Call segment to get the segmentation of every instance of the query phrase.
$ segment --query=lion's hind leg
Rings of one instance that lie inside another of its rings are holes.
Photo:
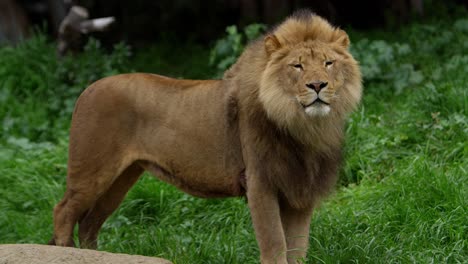
[[[97,200],[95,204],[84,216],[79,222],[79,239],[81,248],[97,249],[97,239],[100,228],[108,217],[115,211],[122,201],[130,188],[134,185],[141,175],[144,170],[136,163],[134,163],[123,171],[107,191]]]
[[[121,171],[120,167],[123,162],[115,162],[121,159],[107,159],[91,166],[91,162],[81,161],[79,167],[69,165],[67,181],[67,187],[63,199],[54,207],[54,234],[52,239],[48,244],[62,246],[74,246],[73,232],[75,224],[81,219],[87,215],[90,210],[94,207],[99,198],[109,190]]]
[[[74,246],[73,234],[73,230],[76,223],[83,213],[91,207],[94,202],[94,194],[89,195],[85,192],[77,191],[68,189],[65,193],[64,198],[55,206],[54,211],[54,234],[52,240],[48,243],[52,245],[72,247]]]

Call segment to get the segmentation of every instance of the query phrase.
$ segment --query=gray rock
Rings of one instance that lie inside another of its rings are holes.
[[[102,264],[173,264],[170,261],[159,258],[135,255],[119,254],[92,250],[64,247],[30,244],[6,244],[4,245],[0,245],[0,264],[83,264],[93,264],[97,263]]]

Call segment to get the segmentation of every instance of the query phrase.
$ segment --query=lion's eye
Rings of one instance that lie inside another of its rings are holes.
[[[299,69],[303,69],[303,68],[302,64],[293,64],[292,66],[295,68]]]
[[[331,61],[326,61],[325,64],[325,66],[329,67],[330,66],[333,64],[333,61],[329,60]]]

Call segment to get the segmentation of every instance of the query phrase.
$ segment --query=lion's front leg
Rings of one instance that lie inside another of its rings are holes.
[[[307,253],[309,236],[309,230],[312,211],[312,208],[298,209],[292,207],[287,203],[281,205],[281,218],[286,239],[287,245],[287,258],[289,264],[305,263],[305,258]]]
[[[277,193],[266,181],[262,181],[257,175],[251,175],[247,177],[247,197],[257,241],[260,249],[261,259],[261,264],[286,264],[286,242],[280,215],[280,210]]]

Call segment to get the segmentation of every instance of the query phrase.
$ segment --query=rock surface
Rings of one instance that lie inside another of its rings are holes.
[[[144,256],[111,253],[92,250],[63,247],[51,246],[32,244],[7,244],[3,245],[0,245],[0,264],[83,264],[93,264],[97,263],[102,264],[173,264],[169,261],[164,259]]]

